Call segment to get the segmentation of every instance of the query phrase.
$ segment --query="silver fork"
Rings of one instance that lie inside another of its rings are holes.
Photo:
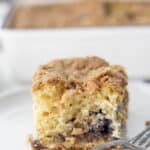
[[[144,149],[148,149],[146,148],[150,147],[150,125],[148,126],[147,127],[144,131],[143,131],[133,138],[129,140],[128,141],[127,145],[128,143],[132,145],[133,145],[138,148],[146,150]]]
[[[92,150],[103,150],[109,147],[116,146],[114,145],[119,145],[124,148],[127,148],[131,150],[146,150],[149,146],[150,148],[150,126],[147,127],[147,128],[136,136],[132,138],[129,140],[124,140],[126,139],[121,140],[117,140],[109,142],[106,143],[100,146],[98,146]]]

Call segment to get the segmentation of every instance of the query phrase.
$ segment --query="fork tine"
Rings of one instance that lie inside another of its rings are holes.
[[[141,139],[144,135],[150,131],[150,126],[148,127],[143,131],[135,137],[130,140],[129,139],[129,143],[135,144],[137,141]]]
[[[150,137],[150,132],[146,132],[143,136],[143,137],[139,139],[136,143],[136,144],[141,145],[143,145]]]
[[[150,146],[150,137],[146,145],[145,144],[145,148],[149,148]]]
[[[150,145],[150,126],[148,127],[144,130],[144,131],[139,134],[134,138],[130,140],[129,139],[129,143],[139,147],[144,148],[144,149],[149,147]]]
[[[145,149],[134,145],[129,143],[126,143],[122,146],[131,150],[145,150]]]

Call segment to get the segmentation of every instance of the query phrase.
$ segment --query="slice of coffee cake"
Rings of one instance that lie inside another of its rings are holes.
[[[55,60],[48,63],[48,64],[40,66],[38,70],[35,74],[33,78],[32,90],[32,94],[34,101],[34,105],[35,125],[37,130],[38,136],[38,140],[32,142],[34,149],[39,150],[44,150],[41,148],[50,149],[82,149],[86,150],[112,139],[120,137],[123,128],[124,128],[127,117],[128,95],[126,87],[127,83],[127,76],[122,67],[117,65],[111,65],[103,59],[96,57],[88,57],[84,58],[79,58]]]

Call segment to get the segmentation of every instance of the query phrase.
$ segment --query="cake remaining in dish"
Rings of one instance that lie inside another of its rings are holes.
[[[32,94],[34,102],[34,106],[35,124],[38,135],[38,140],[33,141],[32,144],[33,148],[37,150],[44,150],[41,148],[50,149],[75,149],[86,150],[94,147],[98,145],[114,138],[119,138],[125,126],[126,121],[127,117],[128,99],[128,95],[126,87],[127,83],[127,76],[124,70],[121,66],[115,65],[111,65],[104,60],[98,57],[86,57],[84,58],[78,58],[54,60],[45,65],[41,65],[35,74],[33,78],[32,89]]]
[[[71,0],[71,2],[62,3],[57,1],[57,3],[49,4],[36,5],[34,4],[26,5],[22,5],[17,7],[11,20],[9,26],[11,28],[26,28],[24,29],[31,28],[53,28],[76,27],[88,27],[111,26],[134,25],[150,25],[150,3],[143,0],[144,1],[128,0],[129,1],[121,0]]]

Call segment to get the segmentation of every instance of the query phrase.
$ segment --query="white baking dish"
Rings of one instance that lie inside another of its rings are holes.
[[[45,29],[16,29],[6,28],[5,25],[8,20],[6,20],[4,25],[0,32],[2,38],[2,42],[5,52],[10,63],[10,67],[12,71],[12,74],[16,79],[26,81],[30,80],[32,75],[36,68],[40,64],[45,63],[54,58],[69,57],[73,57],[93,55],[97,55],[107,59],[108,60],[113,63],[120,64],[124,65],[126,68],[130,77],[142,78],[146,78],[150,77],[150,68],[149,70],[150,62],[150,26],[115,27],[79,28]]]

